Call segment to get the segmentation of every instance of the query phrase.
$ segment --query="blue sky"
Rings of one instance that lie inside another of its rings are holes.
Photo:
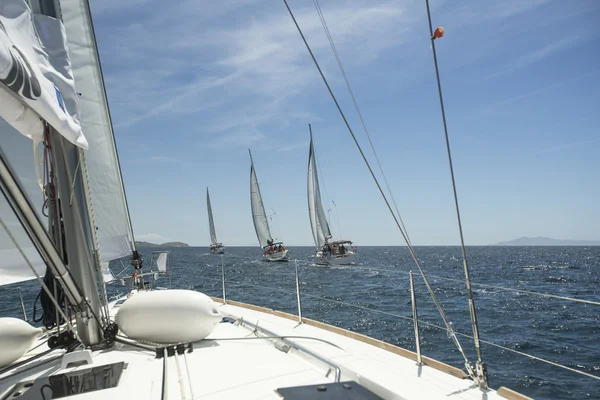
[[[105,0],[91,5],[136,239],[156,242],[177,240],[200,246],[209,244],[205,199],[206,186],[210,187],[218,236],[225,245],[257,245],[249,205],[249,161],[247,149],[251,148],[267,209],[277,212],[271,225],[276,237],[291,245],[312,245],[306,198],[306,174],[308,151],[308,123],[312,123],[324,197],[335,202],[330,220],[335,236],[353,240],[358,245],[400,245],[401,239],[281,0],[209,1]],[[526,236],[600,240],[599,184],[600,160],[599,104],[600,60],[597,23],[600,19],[600,4],[594,0],[431,1],[434,24],[444,26],[446,36],[436,41],[466,242],[475,246]],[[458,236],[424,1],[320,0],[322,8],[413,243],[427,245],[458,244]],[[355,131],[373,159],[312,1],[291,0],[291,6]]]

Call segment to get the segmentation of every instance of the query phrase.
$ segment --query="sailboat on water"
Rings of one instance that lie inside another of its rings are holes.
[[[272,236],[270,230],[266,213],[264,207],[251,153],[249,149],[251,165],[250,176],[250,183],[251,205],[253,221],[259,243],[263,251],[263,258],[268,261],[287,261],[288,254],[288,250],[281,241],[275,241]]]
[[[350,247],[353,241],[347,240],[331,240],[332,236],[331,232],[322,203],[320,191],[311,125],[309,123],[310,140],[307,189],[309,216],[312,232],[316,248],[315,261],[317,264],[326,265],[332,264],[339,265],[349,263],[354,255],[356,250]]]
[[[215,226],[212,212],[209,191],[207,187],[206,197],[207,203],[207,209],[209,221],[209,225],[210,235],[211,239],[210,252],[214,254],[224,254],[225,249],[222,243],[218,242],[216,234]]]

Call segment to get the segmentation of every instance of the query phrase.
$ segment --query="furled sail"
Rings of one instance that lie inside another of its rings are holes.
[[[117,259],[131,254],[135,248],[129,213],[126,200],[108,105],[105,92],[101,68],[87,0],[60,0],[63,21],[67,36],[68,50],[71,61],[76,90],[79,96],[79,119],[89,141],[89,149],[84,155],[87,168],[88,181],[98,249],[103,263]]]
[[[0,105],[0,116],[26,137],[39,141],[43,139],[43,131],[40,118],[48,122],[51,126],[68,140],[81,148],[88,148],[88,143],[77,118],[73,113],[77,104],[68,100],[76,98],[73,79],[66,50],[65,31],[61,22],[48,16],[33,15],[25,0],[3,0],[0,9]],[[40,24],[48,29],[37,29]]]
[[[269,241],[273,240],[272,239],[261,195],[260,190],[253,163],[251,153],[250,155],[251,161],[250,182],[251,202],[251,206],[254,225],[258,240],[261,246],[267,246]]]
[[[308,172],[308,204],[310,221],[315,245],[319,248],[324,245],[327,240],[331,238],[331,233],[322,204],[319,186],[312,135],[311,132],[309,153]]]
[[[212,210],[209,193],[208,188],[207,189],[206,197],[207,201],[207,206],[209,222],[210,235],[212,244],[218,243],[215,228],[213,217]]]

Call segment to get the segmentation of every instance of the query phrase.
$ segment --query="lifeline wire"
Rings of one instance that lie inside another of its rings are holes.
[[[598,376],[563,365],[559,363],[539,357],[486,340],[480,339],[480,342],[504,350],[541,362],[573,372],[581,375],[600,380],[600,376]],[[325,298],[321,296],[303,293],[303,296],[315,298],[328,302],[342,305],[374,313],[393,317],[410,321],[413,321],[413,318],[393,313],[357,305],[343,301]],[[448,333],[452,333],[472,340],[474,336],[448,329],[443,326],[419,319],[416,319],[420,324],[444,331]],[[293,294],[292,292],[284,289],[259,285],[250,284],[243,282],[233,281],[229,281],[230,283],[283,292],[289,294]],[[213,339],[216,340],[236,340],[234,338],[230,339]],[[253,339],[256,337],[251,337],[248,339]]]

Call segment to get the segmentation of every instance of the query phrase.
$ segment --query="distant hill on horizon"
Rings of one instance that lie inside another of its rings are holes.
[[[493,246],[600,246],[600,241],[574,240],[563,240],[544,237],[539,236],[537,237],[522,237],[509,241],[499,242]]]
[[[181,242],[168,242],[161,244],[156,244],[144,241],[137,241],[135,242],[136,246],[147,247],[189,247],[189,245],[185,243]]]

